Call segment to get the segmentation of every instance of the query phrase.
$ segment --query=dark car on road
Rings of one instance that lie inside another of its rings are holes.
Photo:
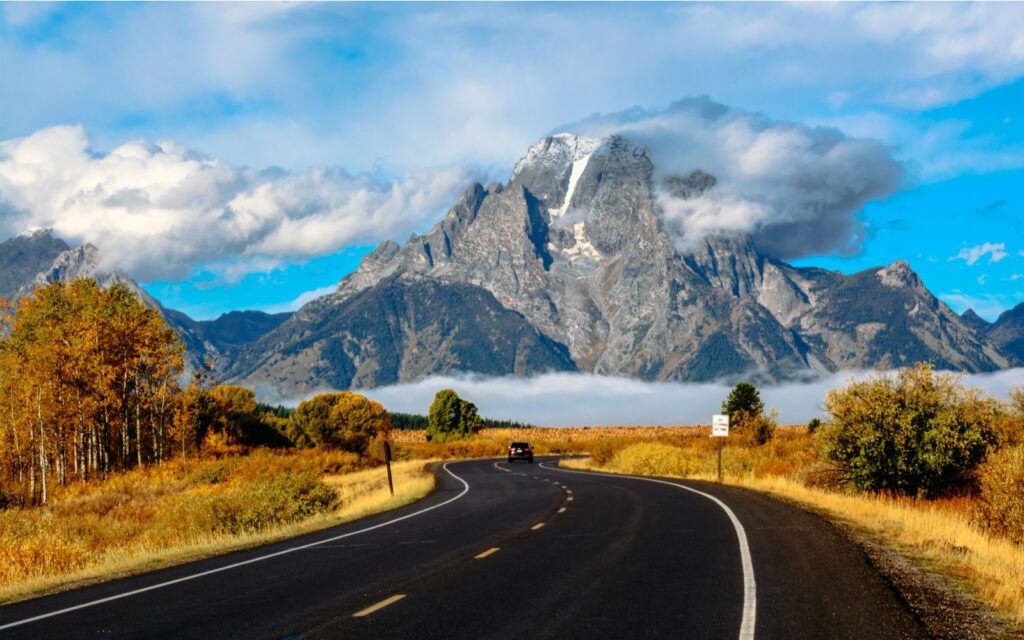
[[[526,442],[512,442],[508,448],[508,462],[510,463],[517,459],[526,460],[531,463],[533,463],[533,451],[530,445]]]

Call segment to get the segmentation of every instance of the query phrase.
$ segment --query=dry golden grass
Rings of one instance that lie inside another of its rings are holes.
[[[916,498],[847,492],[820,478],[828,476],[828,467],[817,459],[813,438],[790,432],[762,447],[730,444],[723,451],[724,482],[787,498],[834,519],[876,536],[890,546],[929,563],[945,573],[969,581],[979,599],[991,605],[1018,626],[1024,626],[1024,547],[980,529],[976,523],[974,500],[964,497],[930,501]],[[606,456],[605,464],[598,464],[591,458],[562,460],[561,466],[621,473],[666,475],[712,481],[717,479],[717,449],[711,438],[686,442],[626,442]]]
[[[209,459],[183,473],[179,464],[138,470],[100,482],[68,487],[57,495],[49,508],[0,510],[0,602],[63,585],[107,578],[285,538],[400,506],[423,497],[434,488],[433,476],[425,471],[426,459],[393,464],[396,496],[389,496],[384,466],[365,468],[368,462],[352,454],[311,451],[283,453],[259,452],[249,455]]]

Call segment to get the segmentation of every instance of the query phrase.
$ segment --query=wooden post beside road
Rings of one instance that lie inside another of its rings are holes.
[[[719,438],[718,451],[718,482],[721,483],[723,478],[722,475],[722,438]]]
[[[388,482],[390,494],[393,498],[394,494],[391,466],[391,450],[389,442],[385,439],[384,444],[384,454],[386,465]]]

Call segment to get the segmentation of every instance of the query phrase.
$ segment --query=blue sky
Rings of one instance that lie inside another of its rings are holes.
[[[845,140],[871,139],[871,152],[898,169],[899,181],[871,189],[835,216],[856,221],[856,235],[843,245],[809,248],[791,261],[849,272],[906,259],[930,289],[959,312],[971,306],[988,320],[1024,300],[1024,153],[1024,6],[1015,4],[483,4],[4,3],[0,8],[0,241],[33,226],[49,226],[71,242],[93,242],[111,264],[145,283],[164,304],[204,319],[232,309],[289,310],[334,286],[378,242],[428,230],[472,181],[507,180],[514,164],[538,138],[595,114],[614,114],[637,106],[656,116],[681,99],[705,95],[770,133],[794,126],[809,140],[832,128]],[[864,167],[839,161],[828,179],[865,180]],[[729,158],[711,139],[707,153]],[[782,215],[785,201],[765,205]],[[786,179],[800,182],[799,166]],[[801,158],[792,148],[780,157]]]

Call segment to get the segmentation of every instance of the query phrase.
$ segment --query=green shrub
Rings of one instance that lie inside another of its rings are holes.
[[[1004,419],[1002,404],[974,389],[964,389],[957,376],[949,374],[935,375],[929,365],[920,365],[891,374],[880,374],[862,382],[851,381],[845,388],[829,391],[825,403],[832,424],[818,434],[828,457],[839,465],[847,483],[864,490],[887,490],[899,493],[924,496],[948,489],[967,480],[997,439],[996,425]]]
[[[1024,445],[1003,449],[989,457],[979,470],[979,479],[978,520],[983,527],[1007,537],[1017,544],[1024,544]]]
[[[478,410],[476,404],[461,399],[453,389],[444,389],[437,392],[428,412],[428,423],[426,434],[428,441],[443,442],[467,438],[477,433],[483,426],[483,421],[477,414]]]
[[[813,434],[817,432],[822,425],[822,421],[818,418],[813,418],[808,422],[807,427],[808,433]]]

